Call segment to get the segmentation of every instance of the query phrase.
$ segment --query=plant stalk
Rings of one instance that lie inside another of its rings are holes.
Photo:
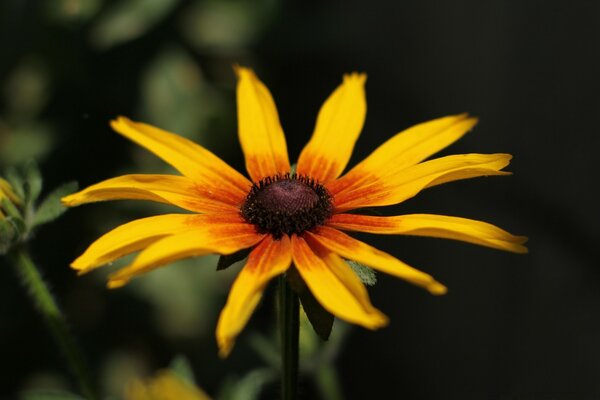
[[[79,384],[82,393],[86,399],[93,400],[98,399],[92,386],[89,373],[81,351],[67,325],[66,320],[57,303],[43,279],[38,269],[29,255],[26,249],[21,246],[11,251],[12,263],[25,288],[41,314],[42,314],[48,328],[51,332],[59,346]]]
[[[291,288],[284,275],[279,278],[279,318],[282,352],[282,400],[296,400],[298,377],[299,353],[299,300],[298,296]]]

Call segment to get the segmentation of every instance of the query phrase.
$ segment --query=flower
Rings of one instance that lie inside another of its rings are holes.
[[[420,286],[437,296],[446,293],[446,287],[429,275],[410,266],[394,257],[348,235],[344,231],[425,236],[453,239],[519,253],[526,252],[524,237],[516,236],[485,222],[441,215],[415,214],[386,217],[355,214],[352,210],[398,204],[414,196],[424,189],[452,181],[490,175],[509,175],[504,170],[512,156],[508,154],[464,154],[424,160],[459,139],[475,125],[477,120],[465,114],[449,116],[418,124],[394,136],[342,176],[364,123],[366,112],[365,74],[354,73],[344,76],[343,82],[326,101],[319,112],[314,133],[299,157],[295,173],[291,173],[285,138],[272,97],[266,86],[248,68],[238,67],[237,95],[239,136],[250,181],[206,149],[184,138],[149,125],[120,117],[110,123],[113,129],[152,152],[177,169],[183,175],[126,175],[104,181],[62,199],[69,206],[104,200],[127,199],[150,200],[174,205],[194,213],[161,215],[136,220],[118,227],[100,238],[71,264],[82,274],[130,253],[142,250],[131,264],[110,276],[108,286],[114,288],[126,284],[131,278],[179,259],[213,253],[225,255],[252,248],[247,261],[233,284],[218,323],[216,334],[221,356],[226,356],[256,307],[268,282],[288,270],[292,264],[314,296],[327,311],[344,320],[373,330],[388,324],[388,318],[371,304],[365,286],[344,260],[352,260]]]
[[[168,371],[162,371],[155,377],[145,382],[138,380],[134,380],[127,385],[124,398],[127,400],[210,400],[210,397],[200,389],[186,382],[179,378],[174,374]]]
[[[9,182],[2,178],[0,178],[0,203],[5,199],[10,202],[17,205],[21,205],[21,200],[14,190]],[[0,219],[6,217],[2,211],[2,204],[0,204]]]

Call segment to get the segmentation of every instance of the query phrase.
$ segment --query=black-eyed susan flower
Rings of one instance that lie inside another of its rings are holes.
[[[355,73],[344,76],[343,82],[326,101],[319,112],[312,137],[299,156],[296,171],[292,174],[285,139],[274,102],[268,89],[248,68],[238,68],[237,94],[239,137],[245,158],[249,180],[206,149],[181,137],[152,126],[120,117],[111,123],[114,130],[149,150],[177,169],[182,175],[126,175],[101,182],[63,199],[65,204],[73,206],[89,202],[120,199],[149,200],[171,204],[192,212],[187,214],[168,214],[139,219],[116,228],[100,238],[71,264],[83,274],[132,252],[141,251],[131,264],[110,276],[108,286],[114,288],[126,284],[131,278],[182,258],[214,253],[224,255],[251,248],[247,261],[234,283],[218,323],[216,335],[221,355],[227,355],[256,307],[268,282],[289,269],[292,264],[314,296],[327,311],[344,320],[373,330],[386,325],[389,319],[371,304],[366,289],[345,260],[352,260],[422,287],[436,295],[445,294],[446,287],[427,274],[343,232],[356,231],[383,234],[399,234],[448,238],[519,253],[525,252],[524,239],[484,222],[442,215],[416,214],[386,217],[355,214],[351,210],[399,204],[427,188],[452,181],[482,176],[510,174],[503,171],[512,157],[508,154],[463,154],[425,160],[461,137],[475,125],[477,120],[465,114],[444,117],[414,126],[392,137],[361,162],[343,175],[366,116],[365,75]]]
[[[10,202],[14,204],[21,204],[21,198],[17,195],[9,182],[2,178],[0,178],[0,218],[6,217],[2,211],[2,207],[1,203],[5,200]]]
[[[162,371],[152,378],[145,381],[139,380],[134,380],[127,385],[124,396],[125,400],[210,400],[209,396],[199,388],[183,380],[173,373],[169,371]]]

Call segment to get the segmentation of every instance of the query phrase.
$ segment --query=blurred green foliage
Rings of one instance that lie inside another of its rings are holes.
[[[191,0],[52,0],[33,2],[6,0],[0,7],[3,39],[12,45],[0,62],[0,166],[3,172],[36,159],[52,188],[69,179],[78,179],[83,185],[124,173],[162,173],[171,168],[153,155],[108,131],[107,122],[121,113],[181,134],[213,149],[224,150],[227,158],[231,145],[223,139],[236,137],[232,64],[253,59],[253,48],[283,7],[277,0]],[[273,309],[269,299],[240,338],[231,359],[223,361],[217,358],[214,334],[217,318],[241,262],[224,271],[215,272],[216,256],[182,261],[143,276],[117,292],[105,289],[106,275],[127,262],[126,258],[81,279],[68,269],[68,263],[93,240],[115,226],[141,216],[176,211],[163,205],[135,202],[89,205],[70,212],[58,225],[41,231],[35,247],[51,282],[90,358],[98,385],[106,398],[119,399],[128,380],[153,374],[158,369],[165,368],[176,354],[183,353],[186,359],[176,358],[171,368],[188,380],[195,376],[207,391],[224,400],[248,400],[271,397],[277,390],[279,352],[274,327]],[[0,385],[0,398],[20,392],[25,400],[75,399],[74,386],[52,347],[41,341],[31,357],[5,358]],[[343,324],[327,343],[320,342],[305,319],[302,326],[302,368],[324,398],[336,399],[340,397],[333,364],[346,329]],[[50,221],[63,211],[56,199],[73,188],[65,186],[45,195],[31,223],[38,224]],[[35,321],[18,322],[15,314],[0,330],[3,345],[17,340],[34,341],[34,332],[24,333]],[[0,280],[0,290],[12,283]],[[28,187],[39,195],[42,187]],[[10,363],[21,366],[8,370]]]

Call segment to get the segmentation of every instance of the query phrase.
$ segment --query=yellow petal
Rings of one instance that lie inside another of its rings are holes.
[[[125,285],[131,278],[177,260],[214,253],[219,254],[230,254],[243,249],[251,247],[260,241],[264,235],[257,234],[254,226],[242,221],[238,214],[220,215],[212,215],[204,214],[198,216],[197,225],[194,229],[160,239],[148,247],[137,256],[133,263],[110,276],[108,286],[113,288]]]
[[[364,179],[373,175],[377,176],[383,173],[387,176],[393,176],[405,169],[422,161],[456,141],[471,129],[477,122],[477,118],[471,118],[466,114],[460,114],[436,119],[413,126],[397,134],[380,146],[366,158],[335,183],[335,187],[330,188],[333,194],[337,193],[338,188],[350,189],[347,184],[351,183],[353,187],[362,184]]]
[[[527,249],[523,244],[527,241],[526,237],[513,235],[491,224],[475,220],[449,216],[425,214],[415,214],[387,217],[344,214],[338,214],[331,217],[326,225],[341,229],[380,234],[398,234],[433,237],[457,240],[508,251],[519,253],[526,253]]]
[[[185,214],[165,214],[136,220],[120,226],[105,234],[90,245],[86,251],[70,265],[81,273],[86,273],[97,267],[113,261],[128,254],[138,251],[167,236],[181,233],[195,228],[205,220],[204,216]]]
[[[265,287],[272,278],[283,273],[289,268],[292,257],[290,241],[288,236],[283,236],[280,240],[274,241],[271,236],[267,236],[251,253],[246,264],[240,272],[230,291],[227,303],[220,316],[216,331],[216,335],[219,348],[220,357],[227,357],[231,350],[239,333],[243,329],[260,300]]]
[[[234,197],[229,193],[216,190],[208,190],[205,186],[201,186],[186,177],[171,175],[124,175],[95,184],[77,193],[64,197],[61,202],[68,206],[75,206],[86,203],[110,200],[127,199],[156,201],[177,206],[187,210],[198,212],[232,212],[237,210],[239,205],[244,199],[244,195],[238,195]]]
[[[21,204],[21,199],[17,196],[9,182],[4,179],[0,178],[0,201],[3,197],[8,199],[12,202],[16,204]]]
[[[268,88],[258,79],[252,70],[242,67],[236,67],[238,78],[237,95],[239,139],[245,156],[247,172],[255,183],[265,177],[289,172],[290,168],[285,137],[279,119],[276,107]]]
[[[185,138],[147,124],[132,121],[124,117],[119,117],[111,122],[111,127],[116,131],[139,145],[144,147],[174,167],[183,174],[198,184],[219,187],[229,192],[245,195],[251,184],[247,179],[207,149]]]
[[[324,226],[315,229],[313,232],[306,232],[304,233],[325,247],[345,258],[356,261],[379,271],[398,277],[418,286],[424,287],[431,293],[435,295],[445,294],[447,290],[445,286],[435,280],[431,276],[408,265],[390,255],[353,238],[336,229]]]
[[[309,244],[301,237],[294,235],[292,239],[292,247],[294,264],[308,287],[315,297],[327,311],[344,320],[372,329],[376,329],[387,324],[387,317],[371,305],[365,288],[351,268],[338,256],[323,248],[318,242]]]
[[[146,382],[135,380],[128,384],[124,396],[125,400],[210,400],[210,397],[200,389],[184,381],[169,371],[165,371],[160,373],[154,378]]]
[[[381,170],[377,175],[373,175],[366,178],[356,177],[363,182],[357,185],[347,182],[347,187],[334,195],[334,205],[338,211],[342,211],[364,207],[392,205],[397,204],[414,196],[426,188],[456,180],[495,175],[507,175],[511,173],[500,170],[508,165],[512,156],[508,154],[463,154],[443,157],[424,162],[405,169],[399,174],[389,174],[387,169]]]
[[[351,156],[355,143],[358,138],[363,126],[366,114],[366,105],[364,85],[366,80],[366,74],[353,73],[345,76],[343,82],[324,103],[319,113],[313,135],[301,154],[298,161],[297,172],[302,175],[307,175],[324,184],[338,177],[346,166]]]

